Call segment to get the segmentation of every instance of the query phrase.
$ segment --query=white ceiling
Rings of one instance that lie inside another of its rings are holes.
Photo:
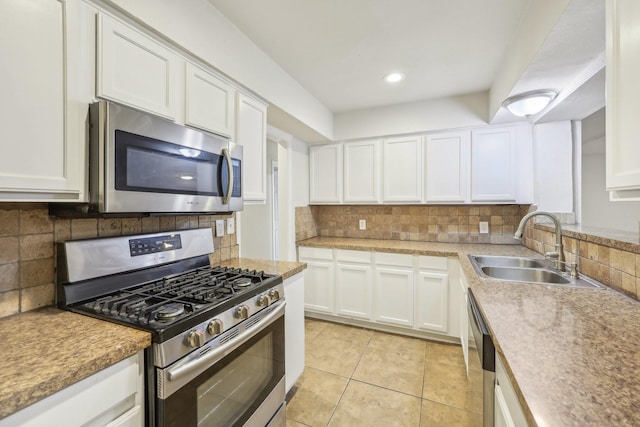
[[[490,88],[527,4],[529,0],[210,0],[227,18],[323,104],[334,113],[484,91]],[[390,86],[382,77],[392,71],[401,71],[407,76],[403,82]]]
[[[331,111],[336,114],[367,109],[488,91],[493,93],[496,83],[501,82],[501,72],[512,70],[513,59],[522,60],[530,53],[520,51],[532,39],[530,31],[539,29],[531,19],[550,5],[531,0],[208,0],[234,25]],[[508,87],[496,91],[496,97],[505,97],[535,89],[554,89],[560,93],[545,111],[528,119],[534,123],[559,120],[582,119],[604,106],[605,19],[604,0],[563,0],[562,12],[531,57],[526,67]],[[270,106],[269,121],[308,141],[325,141],[286,113]],[[513,116],[505,108],[489,111],[487,123],[505,123],[524,119]],[[407,76],[404,81],[390,86],[382,77],[390,71],[401,71]]]

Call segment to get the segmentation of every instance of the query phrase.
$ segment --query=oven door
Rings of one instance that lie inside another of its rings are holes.
[[[192,354],[163,369],[157,368],[156,426],[165,427],[226,426],[284,426],[283,413],[285,396],[284,305],[284,301],[273,305],[226,332],[231,338],[218,348],[198,351],[196,355]]]

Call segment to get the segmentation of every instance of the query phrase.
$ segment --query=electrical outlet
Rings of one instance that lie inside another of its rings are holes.
[[[227,234],[233,234],[235,231],[235,223],[234,218],[228,218],[227,221]]]
[[[489,232],[489,223],[486,221],[483,221],[479,222],[479,233],[482,234],[488,234]]]
[[[366,220],[364,219],[360,219],[359,222],[359,230],[366,230]]]
[[[216,229],[216,237],[220,237],[224,236],[224,220],[217,220],[215,221]]]

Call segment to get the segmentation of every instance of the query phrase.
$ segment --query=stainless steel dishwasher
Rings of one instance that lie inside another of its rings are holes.
[[[472,291],[468,288],[468,303],[467,308],[469,316],[469,321],[475,344],[476,350],[476,356],[471,356],[475,353],[470,352],[470,357],[477,357],[482,368],[483,388],[483,427],[494,427],[494,409],[495,365],[495,349],[490,332],[479,308]]]

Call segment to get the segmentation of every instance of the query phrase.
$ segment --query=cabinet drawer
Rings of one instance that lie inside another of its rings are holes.
[[[321,248],[299,247],[299,259],[313,259],[333,261],[333,249]]]
[[[371,263],[371,253],[363,251],[341,250],[336,250],[336,257],[337,261],[350,262],[367,264]]]
[[[418,264],[419,268],[437,270],[442,270],[446,271],[448,268],[447,259],[446,257],[426,256],[418,256]]]
[[[406,254],[384,253],[376,253],[375,256],[376,264],[383,265],[395,266],[406,267],[413,267],[413,255]]]

